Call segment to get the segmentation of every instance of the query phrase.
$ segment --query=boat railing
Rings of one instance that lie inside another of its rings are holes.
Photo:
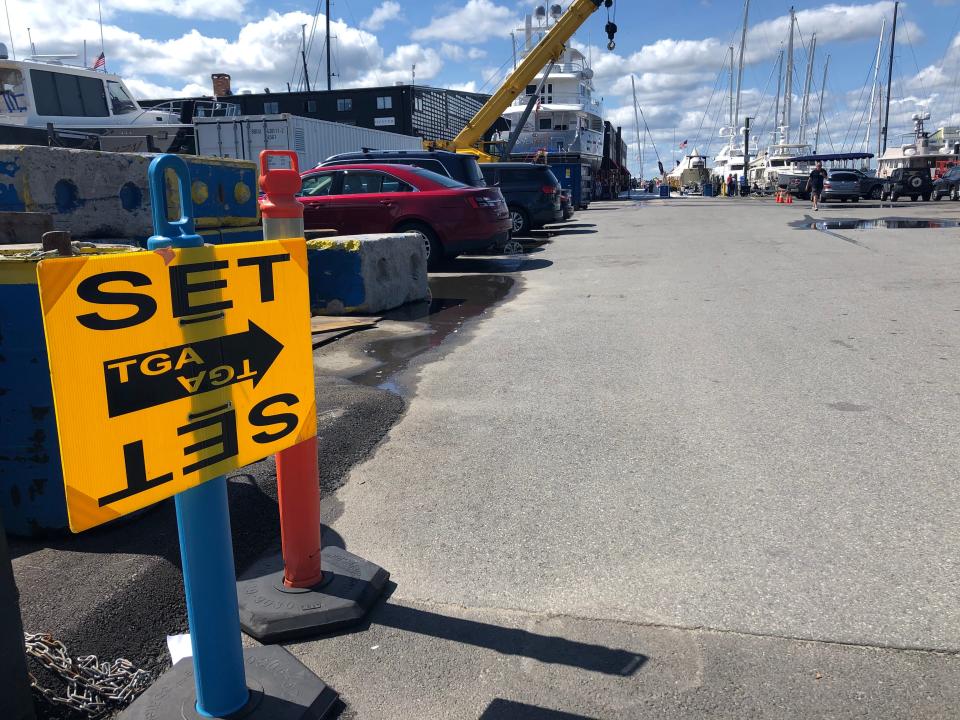
[[[543,149],[553,153],[581,153],[601,155],[603,147],[603,136],[601,132],[585,129],[578,130],[532,130],[521,132],[514,150],[515,153],[528,153]]]
[[[212,117],[236,117],[241,115],[241,109],[239,104],[225,101],[211,99],[185,100],[171,100],[149,107],[149,111],[156,111],[173,113],[183,118],[184,110],[189,110],[190,119]]]

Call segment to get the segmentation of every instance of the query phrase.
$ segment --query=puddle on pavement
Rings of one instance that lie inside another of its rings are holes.
[[[508,296],[516,283],[515,277],[491,274],[432,276],[429,281],[432,297],[431,301],[411,304],[383,314],[384,320],[389,320],[424,324],[421,332],[399,334],[394,338],[389,337],[372,341],[364,349],[365,355],[378,363],[375,367],[350,379],[355,382],[384,389],[403,396],[410,396],[414,389],[401,382],[403,372],[414,358],[430,350],[437,348],[458,336],[467,321],[482,316]]]
[[[791,226],[803,229],[813,229],[822,231],[831,230],[859,230],[882,229],[939,229],[960,227],[960,220],[948,219],[887,218],[871,219],[835,219],[813,220],[808,217],[803,220],[794,222]]]

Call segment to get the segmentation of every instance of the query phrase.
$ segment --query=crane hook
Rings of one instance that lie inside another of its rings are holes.
[[[614,37],[618,29],[617,25],[613,21],[608,21],[605,27],[605,31],[607,34],[609,40],[607,46],[610,51],[614,50],[616,46],[614,39]]]

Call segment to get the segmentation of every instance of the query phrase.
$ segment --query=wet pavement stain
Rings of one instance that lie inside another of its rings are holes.
[[[429,280],[432,300],[411,304],[385,313],[382,319],[423,324],[423,331],[410,334],[406,333],[393,338],[383,338],[372,341],[364,349],[366,356],[375,360],[378,365],[350,379],[354,382],[383,389],[403,396],[412,396],[415,388],[415,378],[400,380],[414,358],[442,346],[453,348],[452,340],[463,336],[461,332],[468,321],[481,317],[511,294],[517,284],[517,279],[508,275],[478,274],[477,275],[431,276]],[[490,260],[490,265],[497,266],[497,261]]]
[[[889,218],[867,219],[845,218],[817,220],[808,215],[802,220],[791,222],[790,226],[799,229],[810,229],[823,231],[834,230],[906,229],[940,229],[960,227],[960,220],[946,219],[931,219],[901,218],[893,217]]]
[[[826,406],[834,410],[848,412],[865,412],[873,409],[868,405],[861,405],[842,401],[840,402],[828,403]]]

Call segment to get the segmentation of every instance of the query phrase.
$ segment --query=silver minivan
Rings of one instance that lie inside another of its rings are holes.
[[[824,202],[831,200],[840,200],[845,202],[849,199],[859,203],[861,186],[859,176],[855,173],[848,170],[837,169],[828,171],[828,176],[824,184],[824,189],[821,198]]]

